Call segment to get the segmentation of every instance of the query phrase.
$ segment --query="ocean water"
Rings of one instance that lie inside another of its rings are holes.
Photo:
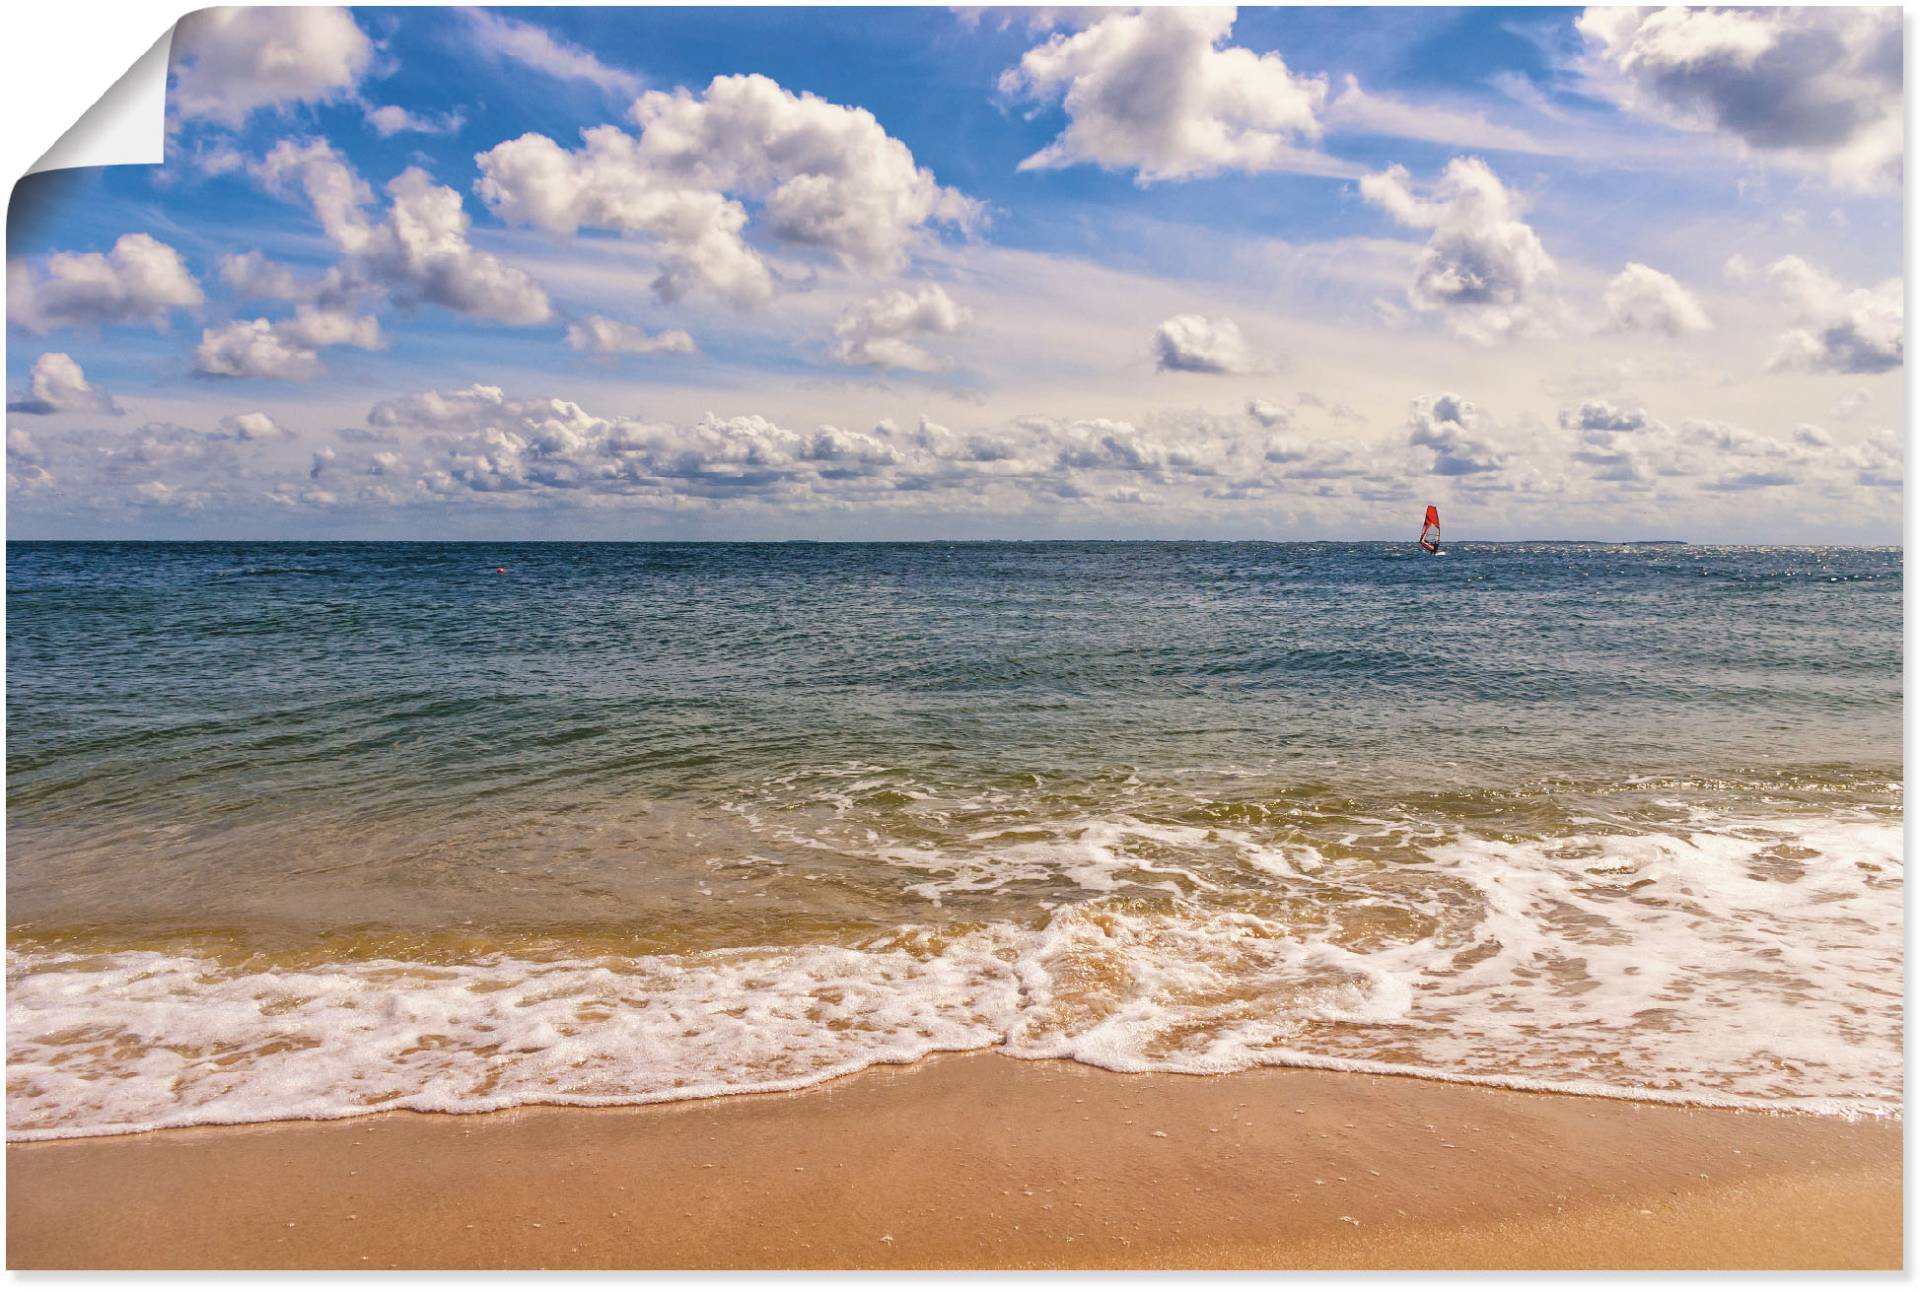
[[[9,544],[7,550],[8,1134],[18,1139],[410,1109],[481,1110],[527,1103],[628,1103],[804,1086],[870,1065],[965,1048],[1177,1073],[1302,1064],[1617,1096],[1854,1115],[1898,1111],[1902,1086],[1902,553],[1889,549],[1458,543],[1436,560],[1409,544]]]

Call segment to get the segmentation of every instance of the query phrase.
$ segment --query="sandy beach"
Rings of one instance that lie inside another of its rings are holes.
[[[332,1122],[198,1129],[9,1146],[8,1263],[11,1268],[1127,1268],[1899,1268],[1902,1260],[1901,1123],[1687,1108],[1315,1071],[1263,1070],[1222,1077],[1127,1076],[1072,1064],[965,1055],[876,1070],[801,1092],[616,1109],[533,1108],[478,1116],[390,1114]]]

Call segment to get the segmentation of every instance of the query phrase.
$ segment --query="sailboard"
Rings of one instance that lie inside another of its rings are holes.
[[[1426,510],[1424,523],[1419,542],[1420,546],[1430,554],[1440,555],[1439,544],[1441,529],[1436,505],[1429,504]]]

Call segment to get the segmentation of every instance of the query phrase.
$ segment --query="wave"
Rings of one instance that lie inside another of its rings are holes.
[[[1130,830],[1178,834],[1174,827],[1118,822],[1049,861],[1034,844],[1000,873],[1074,868],[1087,898],[1058,905],[1039,922],[911,923],[849,945],[752,946],[680,955],[486,956],[450,964],[386,958],[309,964],[190,950],[21,950],[9,958],[9,1138],[27,1141],[201,1124],[332,1118],[393,1109],[475,1113],[525,1104],[615,1105],[791,1089],[944,1051],[993,1049],[1017,1058],[1072,1060],[1121,1072],[1220,1073],[1264,1066],[1328,1068],[1573,1094],[1855,1116],[1897,1113],[1902,1089],[1901,827],[1883,818],[1716,821],[1713,829],[1525,841],[1464,835],[1430,846],[1417,863],[1340,862],[1308,849],[1270,849],[1251,859],[1274,881],[1264,893],[1214,887],[1179,895],[1118,882]],[[927,882],[961,892],[985,875],[951,872]]]

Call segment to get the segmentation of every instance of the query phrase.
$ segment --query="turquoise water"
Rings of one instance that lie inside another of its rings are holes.
[[[1129,1068],[1211,1071],[1271,1062],[1355,1066],[1605,1093],[1839,1110],[1892,1108],[1899,1098],[1902,555],[1892,549],[1460,544],[1434,560],[1408,544],[11,544],[8,549],[9,1092],[15,1135],[342,1113],[387,1106],[476,1108],[531,1101],[617,1102],[794,1085],[939,1048],[994,1047]]]

